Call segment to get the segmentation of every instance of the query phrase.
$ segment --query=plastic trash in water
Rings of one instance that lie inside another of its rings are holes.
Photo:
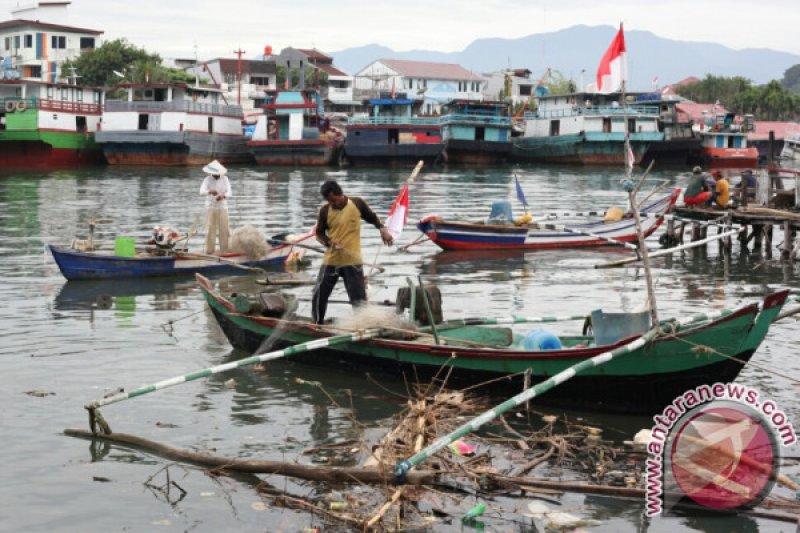
[[[458,439],[452,443],[448,446],[451,451],[457,455],[468,457],[470,457],[474,455],[477,449],[478,448],[474,445],[464,442],[463,439]]]
[[[466,523],[473,520],[484,513],[486,509],[486,503],[480,502],[468,511],[462,518],[462,522]]]

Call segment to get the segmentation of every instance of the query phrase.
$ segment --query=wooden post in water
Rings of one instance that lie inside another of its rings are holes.
[[[782,259],[790,259],[792,254],[793,246],[792,240],[791,222],[787,218],[783,224],[784,237],[782,253]]]

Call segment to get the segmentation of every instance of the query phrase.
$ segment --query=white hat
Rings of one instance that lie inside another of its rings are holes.
[[[215,160],[203,167],[203,171],[208,174],[215,175],[224,175],[227,173],[227,169],[221,164],[220,164],[218,160]]]

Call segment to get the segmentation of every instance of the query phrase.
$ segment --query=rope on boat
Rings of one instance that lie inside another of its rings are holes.
[[[127,392],[121,392],[102,399],[92,401],[84,407],[90,412],[90,427],[95,433],[95,422],[99,423],[104,433],[111,433],[110,429],[103,419],[98,410],[101,407],[129,399],[183,383],[203,378],[229,370],[280,358],[287,356],[319,349],[348,342],[355,342],[373,338],[380,335],[382,330],[378,328],[371,328],[347,335],[342,335],[318,339],[295,345],[284,349],[253,356],[240,360],[211,367],[184,375],[171,378]]]

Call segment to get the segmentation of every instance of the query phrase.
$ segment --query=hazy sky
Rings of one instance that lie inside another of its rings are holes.
[[[449,52],[460,51],[477,38],[514,38],[555,31],[579,24],[616,26],[623,21],[627,30],[644,30],[669,39],[714,42],[733,48],[767,48],[800,54],[800,40],[797,36],[800,7],[798,0],[673,0],[657,3],[650,0],[480,0],[406,0],[391,2],[356,0],[246,0],[142,0],[130,1],[100,0],[72,0],[68,25],[104,31],[103,39],[126,38],[130,43],[166,58],[193,57],[196,44],[199,58],[234,57],[233,50],[241,47],[251,58],[263,53],[265,45],[271,45],[275,53],[287,46],[318,49],[327,52],[376,43],[401,51],[421,49]],[[8,20],[13,6],[31,4],[30,0],[0,0],[0,20]],[[599,51],[589,50],[587,56],[596,57]]]

